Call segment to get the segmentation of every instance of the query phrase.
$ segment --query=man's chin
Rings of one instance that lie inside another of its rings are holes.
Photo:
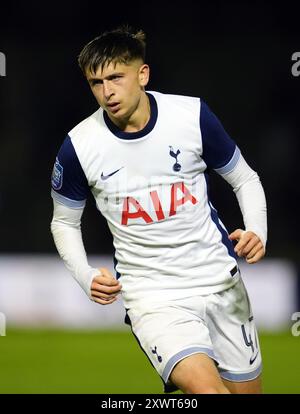
[[[107,113],[109,117],[112,121],[117,120],[115,121],[120,121],[124,118],[124,114],[123,117],[121,111],[117,111],[116,113],[107,112]]]
[[[126,116],[122,110],[119,110],[114,113],[110,112],[112,111],[107,110],[106,112],[111,121],[117,125],[119,127],[125,122],[126,118]]]

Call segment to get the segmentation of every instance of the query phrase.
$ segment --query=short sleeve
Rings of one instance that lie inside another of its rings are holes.
[[[62,204],[72,208],[80,208],[84,207],[87,198],[90,191],[87,180],[73,145],[69,136],[67,136],[62,145],[57,155],[54,165],[51,180],[52,189],[51,194],[54,199]]]
[[[202,157],[208,167],[215,170],[220,174],[225,174],[231,171],[236,165],[240,157],[240,151],[233,139],[228,135],[221,123],[214,113],[210,109],[206,103],[201,100],[200,117],[200,127],[202,139],[203,150]]]

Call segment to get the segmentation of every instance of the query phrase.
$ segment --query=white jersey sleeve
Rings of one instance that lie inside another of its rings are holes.
[[[258,174],[252,169],[250,167],[245,160],[242,155],[241,155],[237,164],[232,170],[224,174],[221,174],[224,179],[232,186],[237,198],[241,210],[246,231],[252,231],[259,237],[265,249],[267,240],[267,211],[265,194]]]
[[[51,230],[57,250],[65,265],[91,300],[91,283],[94,277],[100,273],[98,269],[91,268],[88,263],[86,254],[83,243],[80,225],[83,209],[74,209],[60,203],[54,198],[53,201],[54,208],[53,217],[51,224]]]

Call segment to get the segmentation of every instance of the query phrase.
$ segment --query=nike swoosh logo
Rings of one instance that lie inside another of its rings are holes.
[[[101,179],[104,181],[106,180],[115,174],[123,168],[125,167],[122,167],[118,169],[107,175],[104,175],[102,171],[101,175]]]
[[[259,352],[258,354],[258,351],[254,358],[250,358],[250,362],[249,360],[250,365],[252,365],[258,356]]]

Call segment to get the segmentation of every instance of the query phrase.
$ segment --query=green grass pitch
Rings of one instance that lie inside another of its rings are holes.
[[[107,394],[162,393],[162,382],[141,350],[129,331],[102,331],[30,330],[8,329],[6,335],[0,338],[0,393],[84,393]],[[260,334],[260,339],[264,363],[263,382],[265,393],[300,393],[300,337],[293,337],[290,332],[279,334]]]

